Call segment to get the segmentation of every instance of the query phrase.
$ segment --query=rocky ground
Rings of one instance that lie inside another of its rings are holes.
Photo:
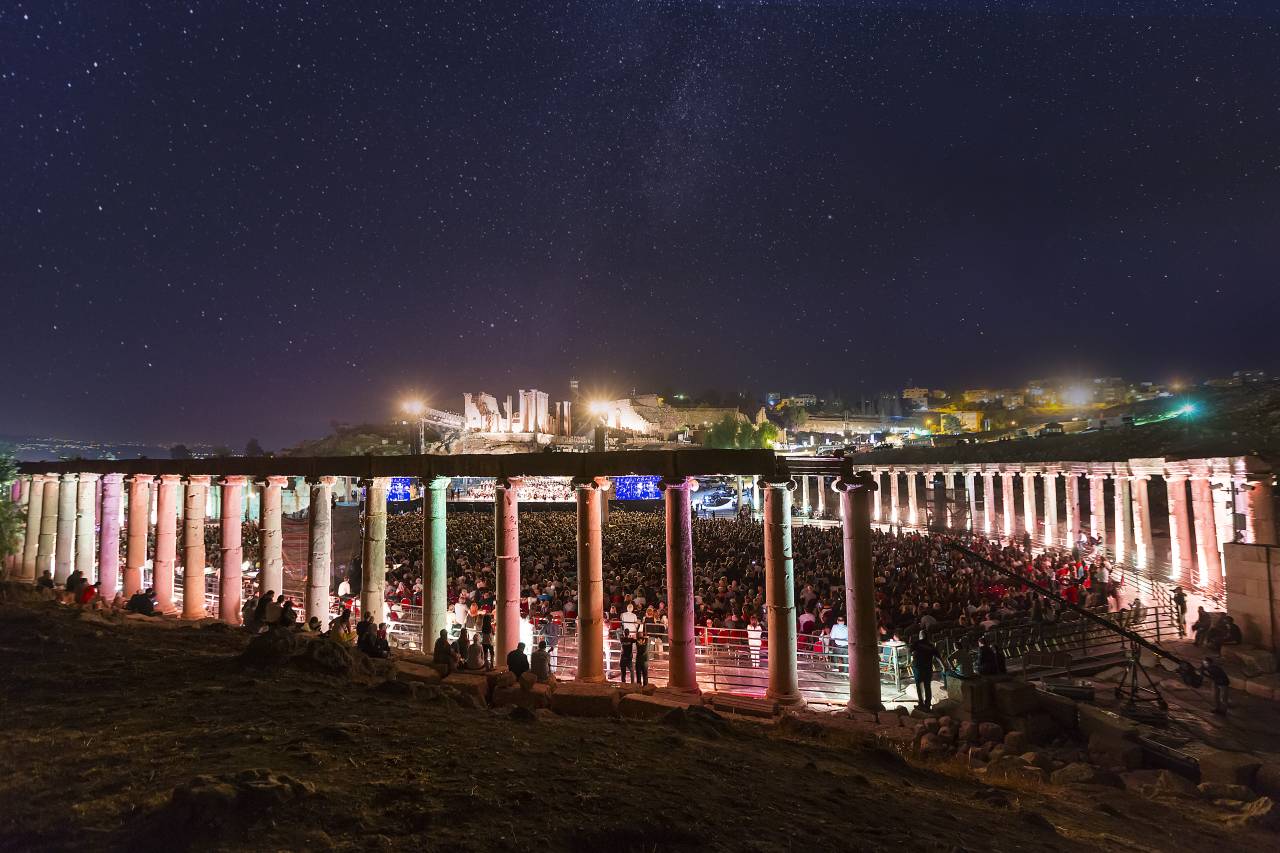
[[[749,850],[1217,850],[1274,849],[1277,837],[1267,824],[1181,786],[1121,787],[1106,777],[1057,785],[1018,774],[981,780],[957,758],[927,762],[909,755],[916,721],[839,722],[804,715],[775,724],[687,712],[652,721],[571,718],[553,712],[478,708],[463,690],[408,682],[393,666],[376,666],[312,644],[260,647],[245,661],[246,636],[218,624],[101,617],[43,601],[0,601],[0,768],[0,850],[113,849],[364,849],[610,851]]]

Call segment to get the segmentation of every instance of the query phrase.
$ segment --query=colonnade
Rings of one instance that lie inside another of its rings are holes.
[[[1152,515],[1152,481],[1163,481],[1168,515],[1168,579],[1189,586],[1218,589],[1224,584],[1222,546],[1233,541],[1262,544],[1278,543],[1272,492],[1276,476],[1255,456],[1179,460],[1149,458],[1112,462],[1007,463],[906,466],[896,465],[869,469],[878,486],[888,479],[888,489],[881,487],[872,506],[872,521],[882,524],[971,530],[993,536],[1019,539],[1027,535],[1047,546],[1073,547],[1087,533],[1118,560],[1146,570],[1157,568]],[[930,507],[921,503],[919,484],[923,477],[927,489],[941,486],[947,490],[942,517],[928,515]],[[1112,500],[1109,518],[1105,498],[1109,482]],[[1014,497],[1019,484],[1022,492],[1021,508]],[[1088,490],[1082,504],[1082,479]],[[905,492],[906,505],[898,497]]]
[[[164,612],[175,613],[174,583],[181,564],[182,619],[205,619],[205,531],[211,475],[89,474],[29,474],[16,494],[27,493],[28,529],[16,578],[32,582],[47,568],[58,570],[71,553],[88,581],[99,583],[102,597],[129,596],[141,589],[144,568],[150,562],[157,601]],[[845,469],[839,476],[824,476],[813,483],[824,508],[830,490],[843,518],[847,621],[850,626],[850,705],[863,710],[880,707],[878,650],[871,555],[872,477]],[[795,480],[784,473],[759,478],[752,487],[763,496],[767,626],[769,632],[768,697],[786,705],[802,704],[797,665],[795,585],[791,531]],[[664,476],[660,484],[664,499],[666,568],[669,608],[670,690],[697,692],[691,500],[692,476]],[[600,682],[606,679],[602,507],[610,482],[605,476],[574,478],[577,523],[578,681]],[[500,664],[519,641],[522,580],[519,556],[519,477],[499,477],[495,495],[494,524],[496,567],[495,653]],[[422,649],[430,649],[447,625],[447,553],[445,527],[447,476],[424,477]],[[242,560],[241,521],[249,477],[235,473],[217,479],[220,511],[217,618],[232,625],[241,622]],[[309,537],[305,613],[327,622],[333,567],[332,514],[334,476],[319,476],[308,480]],[[363,479],[366,492],[361,588],[361,610],[381,619],[385,609],[386,499],[391,477]],[[260,592],[281,590],[281,511],[284,476],[260,479]],[[124,571],[118,574],[121,502],[127,505]],[[154,560],[147,560],[153,489],[154,499]]]

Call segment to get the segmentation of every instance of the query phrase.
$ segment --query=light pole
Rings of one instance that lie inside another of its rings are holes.
[[[411,447],[413,455],[419,455],[425,452],[425,418],[424,414],[425,408],[424,404],[418,400],[410,400],[402,404],[402,409],[416,420],[416,429],[411,437]]]

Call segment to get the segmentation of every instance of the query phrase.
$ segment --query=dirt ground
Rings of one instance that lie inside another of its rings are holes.
[[[0,768],[0,850],[119,849],[183,850],[408,849],[452,851],[831,851],[1082,850],[1181,851],[1275,849],[1275,834],[1231,825],[1222,813],[1192,800],[1143,798],[1112,788],[999,788],[971,779],[957,767],[916,767],[890,746],[857,737],[807,736],[813,728],[730,721],[681,726],[670,723],[562,718],[543,710],[528,720],[459,705],[438,689],[418,690],[376,674],[360,680],[287,666],[252,668],[238,660],[248,638],[223,626],[103,621],[48,602],[0,604]]]

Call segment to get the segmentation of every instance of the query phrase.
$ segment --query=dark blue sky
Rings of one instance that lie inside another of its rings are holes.
[[[271,447],[325,431],[330,420],[380,419],[408,388],[456,410],[462,391],[539,387],[563,397],[571,374],[600,389],[678,387],[858,393],[915,383],[985,385],[1073,371],[1158,379],[1278,365],[1274,318],[1280,315],[1280,16],[1267,3],[804,3],[456,3],[0,2],[0,331],[8,357],[0,432],[242,443],[252,434]]]

